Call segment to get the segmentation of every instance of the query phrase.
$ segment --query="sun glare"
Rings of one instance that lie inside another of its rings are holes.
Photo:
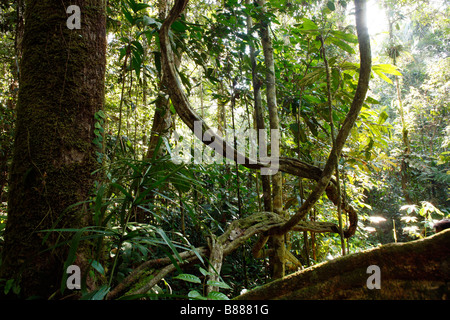
[[[379,1],[373,0],[369,0],[367,3],[367,22],[370,36],[374,36],[384,32],[388,32],[388,24],[386,15],[384,9],[380,8]]]

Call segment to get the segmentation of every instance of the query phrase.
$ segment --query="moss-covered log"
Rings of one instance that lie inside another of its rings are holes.
[[[450,299],[450,229],[428,238],[407,243],[389,244],[362,252],[349,255],[311,267],[252,290],[236,298],[237,300],[295,299]],[[368,278],[373,274],[367,268],[372,265],[378,266],[380,270],[380,289],[369,289],[367,285]]]

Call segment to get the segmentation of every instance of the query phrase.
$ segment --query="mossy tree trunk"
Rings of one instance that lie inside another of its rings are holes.
[[[95,178],[92,173],[97,167],[94,143],[94,114],[103,106],[106,40],[105,17],[105,2],[101,0],[73,0],[69,1],[29,0],[25,2],[25,27],[22,45],[21,77],[17,109],[16,132],[13,159],[10,176],[10,186],[7,227],[5,233],[5,242],[0,273],[1,279],[18,279],[22,297],[38,296],[46,299],[58,291],[64,271],[63,267],[69,246],[61,246],[45,251],[69,237],[70,233],[58,234],[54,232],[43,242],[46,233],[40,230],[55,228],[79,228],[87,225],[90,221],[89,213],[80,205],[66,211],[69,206],[88,198]],[[65,13],[70,4],[80,7],[81,29],[68,29],[67,20],[74,13]],[[86,247],[79,248],[75,263],[83,269],[86,265]]]

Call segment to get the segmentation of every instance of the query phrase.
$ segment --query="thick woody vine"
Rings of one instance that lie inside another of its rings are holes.
[[[210,264],[219,273],[223,257],[234,251],[255,234],[260,236],[253,249],[253,254],[257,257],[261,256],[261,250],[270,235],[283,235],[290,231],[330,232],[339,233],[339,229],[334,223],[303,221],[304,218],[324,192],[331,201],[336,205],[340,204],[342,210],[349,216],[349,227],[343,232],[346,238],[350,237],[355,233],[357,224],[357,211],[337,192],[337,183],[333,177],[343,147],[360,112],[367,93],[371,71],[371,57],[370,40],[366,23],[366,7],[365,0],[355,0],[356,26],[360,55],[360,69],[357,89],[348,113],[337,135],[324,169],[316,167],[293,158],[279,157],[279,170],[288,174],[317,181],[316,186],[300,207],[295,215],[285,218],[272,212],[259,212],[232,222],[221,236],[211,238],[208,242],[208,247],[197,248],[180,254],[183,260],[179,266],[191,263],[199,260],[198,255],[209,255]],[[202,125],[202,136],[198,137],[207,145],[212,144],[211,140],[203,140],[203,134],[210,129],[204,120],[193,110],[188,99],[181,86],[175,63],[175,56],[170,42],[169,33],[171,26],[184,10],[190,0],[176,0],[167,18],[160,28],[159,35],[160,41],[163,81],[176,111],[182,120],[194,133],[194,122],[199,121]],[[156,259],[144,263],[133,272],[119,285],[109,293],[108,299],[113,299],[129,291],[132,286],[144,277],[151,279],[144,285],[131,293],[140,294],[147,292],[161,279],[171,272],[176,270],[169,259]],[[215,137],[214,143],[216,147],[221,145],[224,155],[233,155],[235,160],[238,156],[245,159],[244,166],[251,169],[259,170],[269,166],[241,154],[220,137]],[[287,259],[296,264],[295,257],[287,255]],[[208,288],[209,292],[215,288]]]

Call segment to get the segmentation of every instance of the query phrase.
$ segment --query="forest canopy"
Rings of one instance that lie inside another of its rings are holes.
[[[272,281],[341,257],[386,245],[424,239],[435,233],[433,225],[450,216],[450,56],[450,6],[446,0],[347,0],[170,0],[61,1],[57,6],[36,0],[0,1],[0,177],[0,297],[17,298],[114,300],[119,299],[232,299]]]

